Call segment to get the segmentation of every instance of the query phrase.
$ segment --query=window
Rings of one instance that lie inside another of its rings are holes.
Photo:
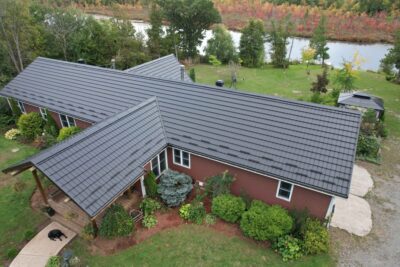
[[[276,196],[281,199],[283,199],[289,201],[290,201],[292,192],[293,190],[293,184],[281,181],[280,181],[278,185],[277,195]]]
[[[60,118],[62,126],[63,127],[71,127],[76,126],[74,118],[71,117],[66,115],[60,114]]]
[[[26,113],[24,105],[24,103],[20,101],[17,101],[17,104],[22,113]]]
[[[173,160],[174,164],[182,166],[188,168],[190,168],[190,153],[177,149],[174,148],[173,151]]]
[[[152,171],[157,177],[161,175],[163,171],[165,171],[167,168],[166,152],[164,149],[163,151],[151,160],[151,169]]]
[[[47,114],[46,109],[40,107],[39,109],[41,117],[44,118],[42,119],[47,121]]]

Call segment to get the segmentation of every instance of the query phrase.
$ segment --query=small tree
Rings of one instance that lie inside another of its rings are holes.
[[[271,44],[271,50],[270,54],[272,63],[274,67],[281,68],[285,68],[288,66],[286,57],[287,51],[286,47],[288,43],[287,40],[290,34],[291,24],[286,18],[285,22],[280,22],[277,24],[272,20],[272,29],[267,39]]]
[[[303,64],[305,61],[307,64],[307,73],[309,74],[308,68],[311,61],[313,61],[315,56],[316,50],[314,48],[308,47],[310,48],[303,48],[302,51],[302,60]]]
[[[317,81],[316,81],[312,83],[312,87],[310,90],[314,93],[326,93],[327,91],[327,85],[329,84],[329,80],[327,74],[327,69],[325,66],[323,73],[317,75]]]
[[[58,137],[59,133],[59,129],[57,124],[56,122],[47,109],[45,111],[47,115],[47,121],[45,122],[44,131],[46,133],[54,137],[54,138]]]
[[[236,60],[236,53],[232,37],[223,25],[217,25],[213,30],[213,36],[210,40],[209,38],[206,49],[206,56],[215,55],[218,60],[225,64],[226,64],[231,60]]]
[[[313,36],[310,42],[310,48],[311,46],[315,50],[315,54],[314,58],[322,60],[322,65],[324,65],[326,59],[329,59],[329,55],[328,52],[329,48],[327,46],[326,25],[326,17],[322,16],[317,27],[314,32]]]
[[[263,22],[259,20],[251,20],[248,24],[242,31],[242,35],[240,41],[240,58],[243,62],[243,65],[249,67],[257,67],[261,66],[264,62],[264,58],[265,54],[264,50],[265,32]]]
[[[42,134],[43,130],[43,125],[44,125],[42,117],[37,113],[33,112],[26,114],[22,114],[19,119],[17,124],[19,129],[21,132],[22,136],[31,141],[37,137],[38,136]]]
[[[145,190],[146,188],[146,193],[149,197],[153,198],[157,196],[157,188],[158,186],[156,182],[156,175],[151,170],[151,172],[147,174],[144,180]]]
[[[150,16],[149,14],[151,27],[147,30],[146,31],[148,36],[147,45],[149,52],[149,53],[152,58],[156,58],[160,57],[161,53],[160,54],[162,40],[162,36],[164,33],[162,26],[162,13],[160,9],[157,5],[154,1],[151,5],[150,14]]]
[[[168,206],[172,207],[179,206],[185,199],[187,195],[193,188],[192,182],[192,178],[185,174],[170,170],[166,170],[160,178],[160,182],[158,186],[158,193],[160,194],[161,198]]]
[[[350,91],[354,89],[355,87],[354,83],[357,78],[357,74],[356,70],[354,70],[352,62],[344,62],[342,68],[336,71],[336,73],[334,77],[334,83],[338,85],[339,89],[343,91]]]
[[[230,188],[235,179],[233,175],[229,174],[227,170],[221,174],[207,178],[206,182],[205,183],[205,190],[208,195],[209,196],[214,198],[215,197],[222,194],[229,194],[230,192]]]
[[[220,66],[222,63],[218,60],[216,56],[212,55],[210,55],[209,58],[209,63],[214,66]]]
[[[393,48],[389,49],[389,53],[385,55],[385,59],[382,59],[381,63],[385,68],[389,75],[394,66],[397,70],[397,74],[394,80],[395,80],[396,83],[400,83],[400,28],[396,33],[395,40]]]

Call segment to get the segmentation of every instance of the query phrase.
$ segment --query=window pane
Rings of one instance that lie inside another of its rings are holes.
[[[180,150],[174,149],[174,162],[180,164],[181,164]]]
[[[292,186],[292,184],[284,182],[281,182],[280,187],[281,189],[285,189],[290,191]]]
[[[159,155],[160,171],[163,172],[166,168],[166,162],[165,151],[161,152]]]
[[[182,160],[183,158],[182,162],[182,166],[183,165],[187,167],[189,167],[190,163],[189,162],[189,153],[187,152],[182,151]]]
[[[75,122],[73,118],[68,116],[67,117],[69,123],[69,127],[75,126]]]
[[[151,162],[152,170],[156,176],[159,176],[160,172],[159,171],[158,161],[158,157],[154,157],[156,158],[153,158]]]
[[[283,190],[279,190],[279,196],[285,198],[289,199],[290,197],[290,192],[288,191]]]
[[[25,108],[23,103],[19,101],[17,102],[20,109],[22,113],[25,113]]]
[[[65,115],[60,114],[61,122],[63,127],[68,127],[69,126],[68,123],[67,119]]]

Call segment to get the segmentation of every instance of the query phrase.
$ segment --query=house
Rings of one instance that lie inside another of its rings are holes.
[[[37,59],[0,91],[1,96],[17,100],[23,112],[42,112],[46,107],[61,127],[76,125],[87,130],[2,171],[15,175],[28,169],[32,171],[45,202],[55,206],[69,204],[71,209],[80,211],[81,222],[95,221],[109,205],[120,199],[122,195],[133,191],[145,196],[144,177],[151,169],[158,177],[166,168],[189,174],[200,184],[207,178],[227,170],[237,178],[231,187],[234,194],[246,193],[252,198],[279,205],[289,209],[307,209],[313,215],[321,219],[329,217],[333,210],[336,197],[348,198],[361,116],[358,111],[325,106],[271,96],[242,92],[195,83],[187,79],[177,60],[168,56],[142,66],[123,71],[43,58]],[[54,183],[64,200],[59,202],[55,194],[51,195],[42,188],[37,173],[37,169]],[[160,70],[157,66],[157,62],[164,65]]]
[[[340,93],[338,100],[339,106],[351,109],[356,109],[362,112],[366,112],[369,108],[375,110],[376,114],[376,118],[379,119],[383,116],[384,112],[384,103],[381,98],[364,93],[360,92],[347,92],[345,93]]]

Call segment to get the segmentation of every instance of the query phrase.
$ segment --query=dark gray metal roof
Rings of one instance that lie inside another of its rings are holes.
[[[143,76],[153,77],[165,79],[176,80],[181,81],[181,65],[174,55],[171,54],[148,62],[125,70],[126,72]],[[189,82],[193,82],[184,70],[184,81]]]
[[[347,105],[360,107],[369,109],[368,108],[376,110],[383,111],[384,109],[384,104],[382,99],[365,93],[358,92],[352,93],[353,92],[350,92],[346,93],[341,93],[339,96],[338,103],[342,105]]]
[[[154,97],[142,103],[107,119],[60,143],[26,160],[22,164],[28,161],[47,176],[90,216],[95,216],[117,196],[124,192],[128,186],[132,185],[142,174],[144,164],[167,145],[156,98]]]
[[[139,76],[120,71],[48,59],[38,58],[0,92],[4,96],[8,96],[93,122],[99,122],[112,115],[139,104],[149,98],[157,96],[168,144],[205,156],[316,190],[343,197],[348,197],[361,116],[360,112],[263,95],[240,92],[223,88],[190,83]]]

